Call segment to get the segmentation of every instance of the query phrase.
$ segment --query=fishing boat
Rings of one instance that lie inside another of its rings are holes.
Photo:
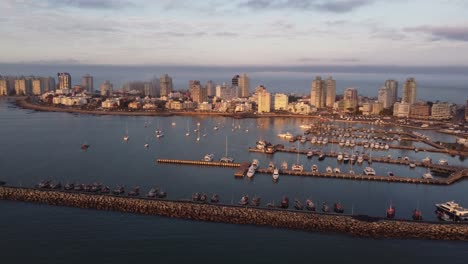
[[[158,192],[159,191],[155,188],[151,188],[147,195],[148,198],[155,198],[157,196]]]
[[[279,176],[279,171],[276,167],[273,171],[272,177],[274,181],[275,179],[275,181],[278,180]]]
[[[289,200],[287,196],[284,196],[282,200],[281,199],[281,203],[280,207],[284,209],[287,209],[289,206]]]
[[[225,156],[220,159],[220,162],[227,163],[233,163],[234,161],[235,160],[231,157],[228,157],[228,140],[226,135],[226,137]]]
[[[106,194],[110,193],[110,188],[107,186],[102,186],[100,192],[102,194]]]
[[[219,203],[220,199],[219,200],[219,195],[217,194],[213,194],[210,200],[212,204],[213,203]]]
[[[208,197],[207,194],[204,193],[200,195],[200,202],[203,202],[204,203],[208,201]]]
[[[116,195],[123,194],[125,191],[123,186],[119,186],[115,188],[112,192],[112,193]]]
[[[387,207],[386,213],[386,217],[391,219],[395,217],[395,209],[391,204],[388,209]]]
[[[72,183],[66,183],[64,186],[64,190],[68,190],[67,191],[75,189],[74,188],[74,184]]]
[[[422,213],[420,210],[416,209],[413,210],[412,219],[416,221],[421,221],[423,220]]]
[[[326,202],[323,202],[322,205],[322,212],[328,213],[330,211],[329,207]]]
[[[240,201],[239,200],[239,205],[241,205],[245,206],[249,204],[249,196],[247,195],[243,195]]]
[[[316,207],[312,200],[308,199],[306,201],[306,209],[310,211],[316,211]]]
[[[303,206],[301,202],[297,199],[295,199],[295,203],[294,208],[297,210],[303,210],[304,207]]]
[[[341,203],[339,202],[337,203],[335,203],[334,206],[334,212],[336,213],[340,213],[340,214],[344,213],[344,209]]]
[[[44,189],[50,188],[50,185],[51,181],[46,180],[44,181],[38,182],[40,183],[36,186],[39,188]]]

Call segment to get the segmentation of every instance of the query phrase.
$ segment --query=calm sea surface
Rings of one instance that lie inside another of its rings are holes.
[[[36,112],[17,108],[4,99],[0,99],[0,178],[12,185],[31,186],[46,178],[57,181],[86,183],[101,182],[113,187],[121,183],[128,188],[138,185],[144,194],[153,186],[165,189],[170,199],[189,199],[193,192],[219,193],[223,203],[237,203],[243,194],[261,196],[264,203],[280,200],[283,195],[304,200],[311,197],[316,203],[341,201],[347,212],[383,216],[390,202],[397,207],[397,217],[410,219],[413,208],[420,208],[426,220],[435,220],[434,203],[453,199],[468,207],[468,180],[449,186],[433,186],[282,176],[278,183],[273,183],[270,175],[255,175],[253,180],[233,178],[234,169],[155,164],[155,158],[201,159],[207,153],[214,153],[217,159],[224,155],[226,136],[228,141],[228,154],[240,162],[259,158],[262,168],[272,161],[279,166],[283,160],[290,164],[299,160],[308,171],[316,163],[322,172],[329,165],[347,172],[351,165],[338,164],[335,159],[328,158],[323,162],[292,154],[280,153],[270,156],[246,151],[260,138],[289,146],[298,146],[281,140],[276,135],[282,132],[302,133],[299,125],[307,119],[254,119],[234,120],[230,118],[146,117],[99,116]],[[360,261],[385,263],[410,262],[439,263],[444,260],[453,263],[466,263],[468,259],[467,243],[452,242],[357,239],[342,235],[299,232],[259,227],[196,222],[156,217],[0,201],[0,247],[2,251],[2,263],[70,263],[97,262],[101,263],[156,262],[198,262],[202,261],[232,263],[242,261],[257,263],[288,262],[306,260],[316,262]],[[443,157],[453,164],[468,166],[467,161],[434,153],[393,151],[373,151],[372,156],[405,156],[419,160],[429,155],[436,162]],[[389,170],[400,176],[421,177],[425,170],[374,163],[377,174],[385,175]],[[435,139],[454,142],[455,138],[433,132],[423,132]],[[208,134],[197,143],[194,131],[199,121],[201,134]],[[166,133],[164,138],[156,139],[153,132],[159,127]],[[80,145],[85,142],[92,145],[87,152],[80,151]],[[131,141],[124,143],[122,138],[128,128]],[[312,148],[311,143],[298,145],[302,149]],[[356,165],[352,168],[360,173],[364,167]],[[147,142],[151,145],[147,150],[142,146]],[[188,127],[191,137],[184,136]],[[221,126],[218,131],[212,130],[215,125]]]

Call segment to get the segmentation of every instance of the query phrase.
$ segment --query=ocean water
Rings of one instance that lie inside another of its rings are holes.
[[[265,85],[269,91],[274,92],[294,93],[300,95],[310,95],[311,82],[318,74],[325,78],[331,75],[336,80],[337,94],[342,94],[347,87],[357,87],[359,95],[377,97],[378,91],[387,79],[396,79],[399,83],[399,96],[401,96],[404,81],[409,77],[414,77],[418,85],[417,94],[418,100],[434,101],[438,100],[451,102],[459,104],[465,104],[468,97],[468,75],[466,75],[466,68],[451,68],[441,67],[435,68],[413,67],[386,67],[382,66],[368,67],[341,67],[337,66],[321,67],[317,66],[305,67],[270,66],[260,67],[235,67],[223,66],[219,67],[195,66],[123,66],[101,65],[39,65],[17,64],[0,64],[0,75],[23,75],[56,76],[57,72],[69,72],[72,76],[72,84],[81,84],[81,77],[88,73],[94,76],[94,86],[96,90],[106,80],[110,80],[114,85],[114,89],[118,89],[128,81],[148,81],[165,73],[169,74],[173,79],[175,90],[187,90],[189,80],[199,80],[203,83],[211,79],[219,84],[225,82],[230,83],[233,76],[240,73],[247,73],[251,80],[251,91],[259,84]]]
[[[468,181],[462,181],[450,186],[436,186],[283,176],[275,184],[270,175],[255,175],[254,180],[234,178],[234,169],[185,166],[154,163],[156,158],[200,159],[207,153],[213,153],[217,159],[226,153],[240,162],[259,158],[261,167],[265,167],[271,161],[278,165],[284,160],[291,164],[299,160],[308,171],[314,162],[323,171],[327,165],[334,167],[341,166],[342,171],[350,169],[349,165],[337,164],[336,160],[328,158],[323,162],[292,154],[278,153],[273,156],[248,152],[248,147],[253,146],[259,138],[305,149],[312,148],[310,143],[298,146],[281,140],[276,135],[283,132],[301,133],[299,125],[307,119],[249,119],[237,120],[221,117],[136,117],[102,116],[39,112],[17,108],[5,99],[0,99],[0,179],[12,185],[31,186],[45,179],[66,182],[92,183],[101,182],[110,186],[123,185],[128,189],[138,185],[144,195],[153,185],[166,190],[170,199],[190,199],[193,192],[219,193],[223,203],[237,203],[243,194],[261,196],[264,203],[280,200],[283,195],[304,200],[311,197],[318,205],[324,201],[330,205],[338,201],[343,202],[346,212],[383,216],[390,202],[397,207],[397,217],[409,219],[414,208],[421,208],[424,219],[436,221],[434,203],[452,200],[468,205],[467,189]],[[260,263],[285,262],[306,260],[324,262],[354,261],[391,263],[398,262],[414,262],[437,263],[443,261],[465,264],[468,259],[467,242],[416,241],[360,239],[338,234],[309,233],[260,227],[197,222],[157,217],[0,201],[0,246],[4,263],[83,263],[127,263],[131,261],[156,261],[167,263],[213,261]],[[443,157],[453,164],[466,166],[467,161],[459,158],[420,152],[393,151],[375,151],[372,155],[408,156],[412,159],[421,159],[429,155],[435,161]],[[425,170],[374,163],[377,174],[385,175],[390,169],[398,176],[421,177]],[[445,141],[454,141],[453,137],[431,132],[422,132]],[[208,135],[197,142],[194,130],[198,124],[202,133]],[[159,139],[154,137],[155,128],[163,129],[166,137]],[[91,145],[88,151],[80,151],[80,145],[85,142]],[[121,139],[127,130],[131,140],[126,143]],[[355,171],[363,170],[363,166],[353,166]],[[151,145],[147,150],[142,146],[147,142]],[[215,125],[221,126],[219,130],[212,130]],[[191,137],[184,136],[188,129]],[[233,130],[233,125],[242,128]]]

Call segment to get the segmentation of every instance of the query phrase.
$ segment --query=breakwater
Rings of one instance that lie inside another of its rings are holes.
[[[327,232],[342,233],[358,237],[381,238],[423,239],[440,240],[461,240],[468,241],[468,224],[426,222],[419,222],[400,220],[389,220],[381,218],[362,216],[326,214],[274,209],[247,207],[229,205],[196,203],[187,201],[172,201],[124,197],[108,195],[89,194],[15,187],[0,187],[0,199],[6,200],[46,204],[56,206],[64,206],[91,209],[153,215],[191,220],[264,226],[315,232]]]

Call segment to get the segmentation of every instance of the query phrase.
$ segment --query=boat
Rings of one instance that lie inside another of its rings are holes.
[[[219,203],[220,199],[219,200],[219,195],[217,194],[213,194],[210,200],[212,204],[213,203]]]
[[[303,169],[303,165],[295,164],[293,164],[291,168],[292,168],[293,171],[297,171],[302,172],[304,168]]]
[[[50,188],[50,184],[51,182],[47,180],[45,181],[38,182],[40,183],[36,186],[39,188],[44,189]]]
[[[386,217],[391,219],[395,217],[395,209],[391,204],[388,209],[387,207],[386,213]]]
[[[149,146],[148,142],[147,144],[146,142],[144,145],[145,148],[148,148]]]
[[[214,130],[218,130],[219,128],[219,127],[215,125],[213,128]]]
[[[335,174],[340,174],[341,172],[340,168],[336,167],[335,167],[333,171],[334,171]]]
[[[319,159],[319,161],[323,161],[325,159],[326,155],[325,154],[321,152],[322,153],[319,153],[318,161]]]
[[[318,166],[315,164],[312,165],[312,170],[311,168],[312,172],[317,173],[318,173]]]
[[[200,195],[200,202],[204,202],[203,203],[207,202],[208,198],[207,194],[204,193]]]
[[[159,138],[164,137],[164,132],[163,134],[162,130],[156,130],[155,133],[156,137]]]
[[[278,134],[278,137],[285,139],[292,139],[294,137],[291,133],[287,132],[286,133],[282,133]]]
[[[186,134],[186,136],[190,136],[189,123],[188,119],[187,121],[187,128],[185,136]]]
[[[343,159],[343,155],[340,151],[337,156],[337,160],[340,161],[344,160]]]
[[[387,176],[392,177],[394,176],[394,173],[390,171],[387,173]]]
[[[413,161],[409,163],[409,167],[411,168],[415,168],[416,166],[415,161],[414,163]]]
[[[350,160],[349,154],[348,153],[344,153],[343,157],[343,161],[345,164],[349,162]]]
[[[295,203],[294,208],[297,210],[303,210],[304,207],[303,206],[301,202],[297,199],[295,199]]]
[[[361,155],[360,154],[357,158],[357,162],[358,164],[362,164],[364,160],[363,156]]]
[[[267,143],[265,141],[261,140],[260,140],[256,142],[256,148],[260,150],[264,150],[266,147]]]
[[[128,191],[128,196],[139,196],[139,189],[141,189],[137,186],[138,187],[134,187],[133,190],[132,189],[129,193]]]
[[[228,144],[227,135],[226,138],[226,143],[225,156],[220,159],[220,162],[227,163],[233,163],[234,161],[234,159],[230,157],[228,157]]]
[[[255,168],[254,170],[253,166],[250,166],[248,169],[247,174],[246,172],[247,177],[251,178],[253,177],[255,173]]]
[[[197,192],[193,194],[192,197],[192,201],[197,202],[198,200],[199,202],[201,198],[201,194]]]
[[[75,186],[74,184],[73,190],[76,191],[83,191],[84,189],[84,185],[82,184],[76,184]]]
[[[376,175],[376,174],[375,170],[371,167],[366,167],[363,171],[365,175]]]
[[[439,220],[444,221],[452,221],[451,216],[446,213],[438,210],[437,209],[436,214]]]
[[[203,160],[206,162],[210,162],[213,161],[214,157],[214,154],[207,154],[205,155]]]
[[[259,160],[257,159],[253,159],[252,164],[251,162],[251,166],[252,166],[254,170],[258,170],[257,169],[259,165]]]
[[[313,152],[312,151],[308,151],[306,155],[308,159],[311,159],[313,156]]]
[[[351,175],[355,175],[355,171],[352,169],[350,169],[349,174]]]
[[[337,203],[335,203],[334,206],[334,212],[336,213],[340,213],[340,214],[344,213],[344,209],[341,203],[339,202]]]
[[[454,201],[449,201],[444,203],[438,204],[435,205],[438,211],[442,212],[447,214],[456,221],[467,221],[468,219],[468,209],[464,208]]]
[[[308,199],[306,201],[306,209],[310,211],[316,211],[316,207],[312,200]]]
[[[425,163],[431,163],[432,161],[432,159],[428,157],[424,157],[426,158],[422,159],[422,162]]]
[[[123,194],[125,191],[123,186],[119,186],[115,188],[112,192],[112,193],[116,195]]]
[[[102,186],[100,190],[101,195],[102,194],[106,194],[110,193],[110,188],[107,186]]]
[[[172,122],[171,124],[172,126],[176,126],[176,122]]]
[[[147,195],[148,198],[155,198],[157,196],[158,192],[159,191],[155,188],[154,188],[150,189],[150,190]]]
[[[158,198],[163,198],[167,197],[167,193],[165,191],[161,190],[158,192]]]
[[[420,210],[416,209],[413,210],[412,218],[413,220],[418,221],[422,221],[423,217],[422,219],[422,212]]]
[[[245,206],[249,204],[249,196],[247,195],[243,195],[240,201],[239,200],[239,205],[241,205]]]
[[[333,169],[329,166],[327,166],[326,171],[328,173],[333,173]]]
[[[74,188],[74,184],[72,183],[66,183],[64,186],[64,190],[68,190],[67,191],[75,189]]]
[[[316,144],[317,142],[317,137],[313,136],[315,137],[312,137],[311,142],[311,144]]]
[[[287,196],[284,196],[282,200],[281,199],[281,203],[280,207],[284,209],[287,209],[289,206],[289,200]]]
[[[254,206],[258,206],[256,207],[260,206],[261,200],[261,198],[259,197],[255,197],[252,199],[252,203],[250,203]]]
[[[128,126],[126,129],[126,133],[123,138],[124,141],[128,141],[130,138],[128,134]]]
[[[424,173],[422,177],[425,179],[433,179],[433,177],[429,169],[425,172],[427,173]]]
[[[50,189],[60,189],[62,188],[62,184],[59,182],[51,182],[49,186]]]
[[[82,144],[81,147],[82,150],[87,150],[90,146],[91,145],[84,143],[86,144]]]
[[[322,205],[322,212],[328,213],[329,211],[329,207],[326,202],[323,202]]]
[[[448,165],[448,161],[444,159],[440,159],[439,161],[439,165]]]
[[[273,180],[278,180],[279,176],[279,171],[276,167],[273,171],[273,172],[272,176]]]
[[[288,170],[288,165],[286,161],[283,161],[281,165],[281,169],[284,170]]]

